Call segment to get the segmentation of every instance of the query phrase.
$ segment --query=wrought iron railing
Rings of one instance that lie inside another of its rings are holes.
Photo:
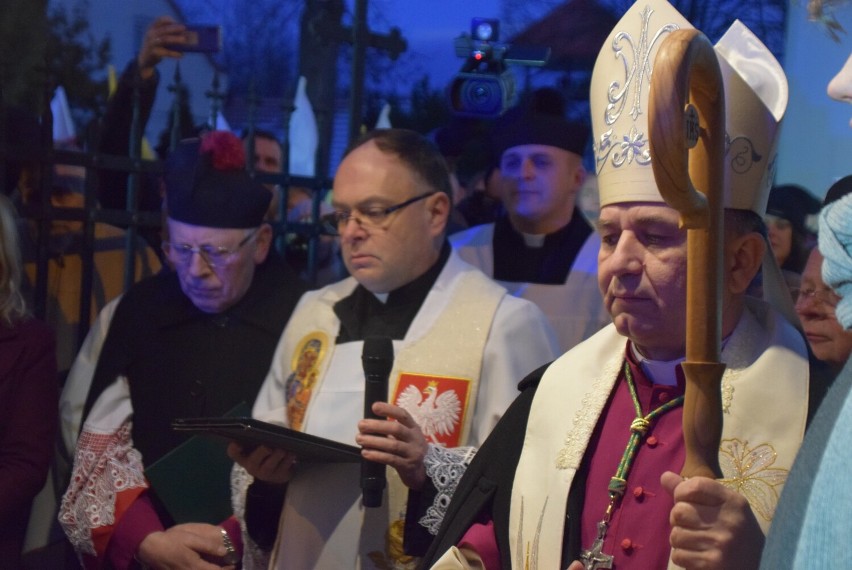
[[[94,272],[95,228],[98,223],[110,224],[126,230],[125,248],[124,291],[131,286],[135,277],[135,263],[140,233],[160,229],[163,221],[161,212],[139,210],[139,195],[143,177],[161,175],[163,167],[162,161],[142,159],[142,142],[144,126],[141,121],[139,85],[134,91],[129,151],[127,155],[104,154],[95,150],[97,141],[87,140],[82,151],[54,149],[52,138],[52,119],[49,107],[45,105],[38,120],[40,134],[37,142],[24,145],[0,135],[0,185],[5,185],[5,172],[13,160],[37,164],[37,186],[33,195],[39,199],[19,204],[23,230],[31,233],[29,239],[35,244],[34,259],[26,260],[35,264],[35,278],[32,283],[31,300],[33,314],[44,319],[48,295],[48,265],[50,258],[48,242],[52,225],[57,221],[72,221],[81,223],[81,250],[74,252],[79,254],[82,267],[77,337],[78,347],[89,331],[92,308],[92,293]],[[288,175],[288,140],[282,143],[283,168],[281,173],[254,172],[250,163],[249,170],[260,182],[279,185],[283,192],[278,219],[273,225],[276,246],[283,255],[289,237],[299,236],[307,249],[306,280],[315,284],[317,277],[317,255],[319,239],[330,232],[320,223],[320,203],[332,184],[326,176],[306,177]],[[54,207],[50,201],[54,178],[53,170],[55,165],[73,165],[85,168],[85,183],[83,187],[83,207]],[[125,209],[106,208],[98,203],[99,176],[108,171],[127,173]],[[312,222],[289,222],[286,215],[287,189],[294,185],[309,189],[312,197]],[[211,117],[219,112],[222,99],[217,77],[207,95],[211,103]],[[285,134],[293,106],[291,97],[282,100],[281,126]],[[249,120],[247,127],[250,149],[253,144],[255,98],[249,97]],[[180,115],[175,110],[169,148],[174,148],[181,130]],[[173,108],[177,109],[181,78],[178,66],[169,89],[175,99]],[[0,130],[5,130],[7,113],[11,112],[0,99]],[[2,187],[4,193],[11,194],[14,188]]]

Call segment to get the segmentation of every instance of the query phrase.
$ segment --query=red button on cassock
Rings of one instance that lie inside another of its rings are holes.
[[[656,437],[652,435],[647,438],[646,442],[649,447],[655,447],[658,443],[658,441]]]

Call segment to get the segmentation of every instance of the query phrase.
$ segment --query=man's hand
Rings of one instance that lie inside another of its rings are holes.
[[[269,483],[282,484],[287,483],[293,475],[293,468],[297,458],[296,454],[282,449],[275,449],[265,446],[259,446],[253,449],[246,449],[236,442],[230,442],[227,451],[229,457],[241,466],[256,479]]]
[[[165,57],[176,58],[182,58],[182,53],[166,46],[186,44],[185,27],[168,16],[161,16],[150,25],[145,34],[141,48],[137,58],[137,64],[140,75],[143,79],[149,79],[154,73],[155,66]]]
[[[220,527],[201,523],[189,523],[172,527],[167,530],[150,534],[142,541],[137,552],[137,559],[152,569],[186,570],[218,570],[224,567],[216,562],[227,554],[222,537]],[[224,566],[233,570],[235,566]]]
[[[696,569],[753,569],[758,567],[765,537],[744,496],[709,478],[696,477],[685,480],[675,473],[667,472],[661,476],[662,486],[672,495],[675,504],[670,514],[672,557],[674,563],[689,570]]]
[[[387,465],[397,470],[404,485],[414,490],[421,489],[426,479],[424,460],[428,447],[427,442],[420,428],[407,411],[400,407],[383,402],[377,402],[373,404],[372,410],[376,415],[390,418],[397,421],[364,419],[358,422],[359,433],[356,437],[356,443],[362,447],[362,455],[365,459]]]

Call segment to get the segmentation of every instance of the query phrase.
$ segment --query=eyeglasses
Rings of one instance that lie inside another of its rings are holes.
[[[433,191],[416,196],[399,204],[384,208],[375,206],[366,208],[362,210],[358,209],[354,210],[337,210],[324,218],[340,233],[346,227],[350,219],[354,220],[361,228],[368,229],[377,229],[381,228],[389,215],[410,205],[437,193]]]
[[[829,289],[802,288],[804,289],[792,290],[792,292],[797,304],[806,300],[809,300],[815,303],[834,308],[836,307],[840,299],[838,295]]]
[[[191,262],[192,255],[196,253],[211,267],[221,267],[226,265],[231,260],[233,255],[239,251],[250,239],[256,235],[260,228],[256,228],[248,234],[233,248],[228,248],[221,246],[204,245],[196,246],[192,246],[184,243],[180,244],[169,242],[162,242],[162,249],[174,262],[185,265]]]

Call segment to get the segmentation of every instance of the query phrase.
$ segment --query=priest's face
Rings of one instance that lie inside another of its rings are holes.
[[[414,174],[396,155],[381,151],[372,140],[349,152],[341,163],[335,176],[332,203],[337,215],[347,218],[338,222],[343,260],[349,272],[360,284],[373,293],[387,293],[409,283],[426,272],[438,259],[450,206],[448,196],[440,191],[436,193]],[[386,210],[410,202],[391,212]]]
[[[852,55],[851,53],[845,64],[837,74],[830,82],[827,89],[829,96],[837,100],[852,103]],[[849,125],[852,126],[852,120]]]
[[[570,222],[577,193],[585,180],[585,173],[580,156],[557,147],[530,144],[509,148],[502,154],[500,168],[504,183],[503,202],[516,229],[525,233],[542,234],[553,233]]]
[[[645,357],[657,360],[672,360],[683,356],[685,348],[686,289],[687,271],[687,233],[678,227],[679,214],[670,207],[657,203],[622,203],[603,206],[597,226],[602,242],[598,260],[598,280],[605,304],[619,333],[631,339]]]
[[[168,218],[169,240],[166,250],[170,261],[178,275],[182,291],[198,309],[206,313],[221,313],[239,302],[247,292],[253,279],[256,265],[264,261],[271,245],[271,229],[267,224],[255,229],[223,229],[191,225]],[[198,251],[186,251],[190,248],[206,248],[220,253],[212,255]]]

